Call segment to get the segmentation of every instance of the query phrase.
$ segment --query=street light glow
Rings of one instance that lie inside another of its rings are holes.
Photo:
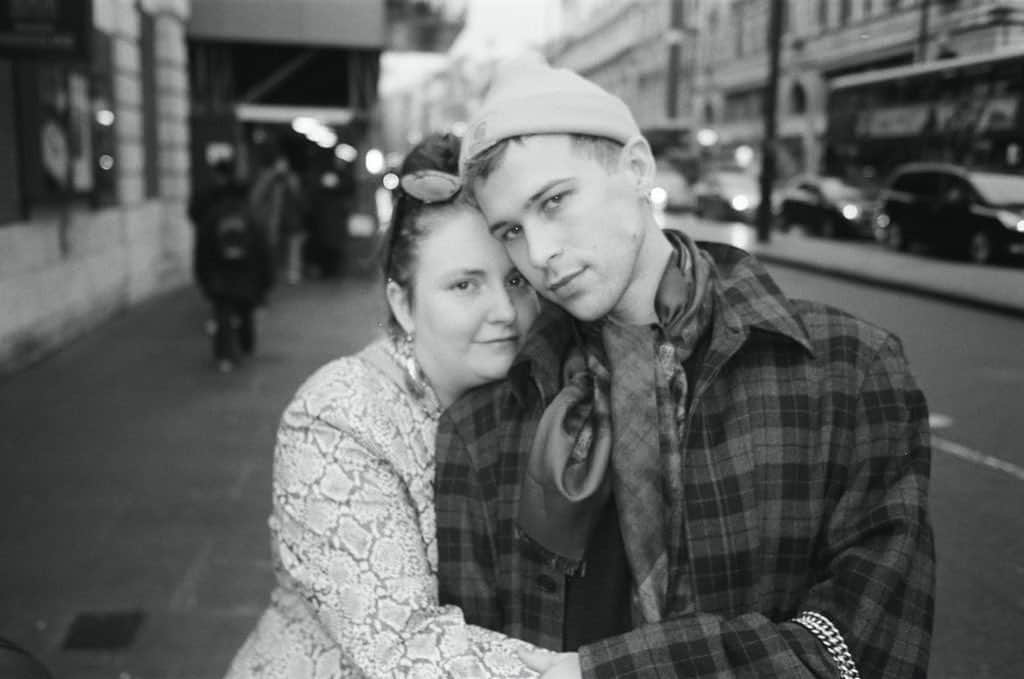
[[[365,155],[365,166],[367,171],[372,174],[379,174],[385,169],[385,161],[383,153],[378,149],[369,149]]]

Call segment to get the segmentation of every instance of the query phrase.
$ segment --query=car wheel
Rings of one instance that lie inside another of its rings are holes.
[[[901,225],[896,222],[891,222],[886,229],[885,234],[885,239],[886,243],[891,249],[899,251],[905,251],[909,249],[909,242]]]
[[[977,264],[987,264],[994,260],[996,254],[995,245],[990,235],[980,230],[973,233],[968,241],[967,256],[970,261]]]

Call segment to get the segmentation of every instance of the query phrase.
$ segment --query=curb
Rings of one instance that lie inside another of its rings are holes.
[[[757,258],[765,262],[860,283],[877,286],[983,310],[1019,319],[1024,319],[1024,308],[1019,306],[940,289],[922,284],[896,279],[873,276],[851,270],[842,269],[815,263],[805,260],[763,251],[751,252]]]

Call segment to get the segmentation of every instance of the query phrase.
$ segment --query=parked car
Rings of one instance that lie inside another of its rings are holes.
[[[681,172],[666,161],[658,159],[651,194],[652,202],[657,209],[668,213],[693,211],[695,208],[693,194],[689,183]]]
[[[716,171],[707,174],[694,185],[694,192],[697,215],[715,220],[753,222],[760,202],[760,192],[757,178],[749,173],[738,171]]]
[[[779,194],[776,210],[776,221],[782,231],[800,227],[805,233],[825,238],[873,238],[873,222],[871,216],[871,202],[862,190],[832,176],[798,175]]]
[[[902,166],[895,171],[880,196],[875,225],[877,239],[895,249],[903,250],[918,244],[963,257],[977,263],[985,263],[1011,255],[1024,255],[1024,175],[978,171],[943,163],[914,163]]]

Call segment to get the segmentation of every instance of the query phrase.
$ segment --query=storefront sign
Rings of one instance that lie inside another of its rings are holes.
[[[87,56],[92,26],[92,4],[90,0],[0,0],[0,57],[34,56],[52,56],[68,58],[83,58]]]

